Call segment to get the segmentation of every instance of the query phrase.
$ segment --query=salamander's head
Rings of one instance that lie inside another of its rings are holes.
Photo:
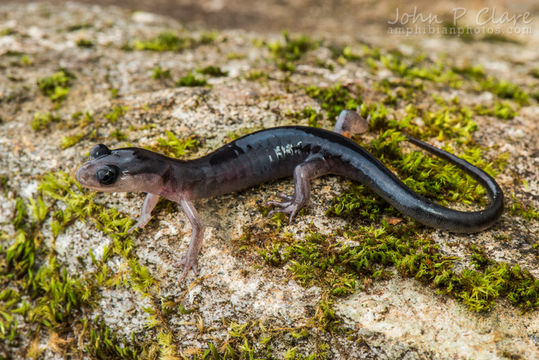
[[[157,192],[163,184],[163,175],[170,170],[170,166],[167,162],[166,157],[148,150],[137,148],[127,148],[111,150],[101,143],[93,147],[90,153],[90,160],[83,165],[77,172],[76,177],[80,184],[85,187],[98,191],[113,192]]]

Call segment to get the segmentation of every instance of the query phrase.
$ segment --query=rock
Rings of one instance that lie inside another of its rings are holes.
[[[473,113],[480,129],[471,136],[488,161],[497,159],[497,151],[509,151],[509,162],[499,179],[509,204],[523,204],[524,211],[507,209],[495,227],[479,234],[455,234],[420,228],[419,232],[437,244],[443,257],[454,257],[457,271],[472,268],[470,244],[478,245],[493,262],[518,264],[537,278],[539,271],[537,241],[538,219],[526,220],[523,212],[538,205],[537,101],[531,95],[527,103],[499,98],[493,91],[476,90],[468,77],[456,93],[450,85],[421,79],[414,85],[379,61],[371,69],[360,40],[341,44],[337,35],[329,35],[310,56],[308,50],[290,63],[296,70],[289,71],[272,41],[285,42],[280,35],[231,30],[212,33],[202,28],[187,30],[182,24],[161,15],[79,4],[56,5],[40,4],[1,4],[0,47],[0,176],[6,183],[0,186],[1,255],[17,242],[18,229],[12,224],[17,198],[35,198],[44,175],[61,170],[73,175],[93,145],[101,141],[112,148],[127,146],[155,146],[171,132],[179,139],[194,137],[202,144],[185,157],[201,157],[235,137],[263,128],[292,124],[308,125],[311,114],[320,126],[331,129],[334,123],[322,101],[307,90],[309,86],[330,87],[340,84],[367,103],[379,104],[398,87],[404,94],[395,105],[385,104],[392,115],[403,115],[408,103],[426,111],[437,109],[431,92],[449,107],[454,96],[466,97],[465,105],[490,107],[508,100],[518,114],[511,120]],[[498,298],[488,311],[476,314],[455,296],[439,294],[433,285],[401,276],[394,267],[387,269],[390,279],[378,280],[366,274],[354,275],[351,295],[336,296],[318,279],[306,282],[294,272],[285,250],[289,245],[306,243],[311,230],[352,247],[362,240],[347,238],[342,229],[354,230],[367,223],[326,215],[333,199],[347,189],[346,180],[330,176],[314,180],[312,205],[289,226],[265,218],[260,210],[265,201],[293,188],[291,179],[197,202],[196,206],[207,227],[198,278],[191,273],[184,282],[178,280],[182,269],[175,266],[190,241],[191,227],[185,216],[170,203],[161,203],[147,227],[132,237],[132,249],[126,257],[116,250],[130,241],[99,228],[96,214],[74,218],[58,236],[52,235],[53,211],[66,210],[68,200],[55,201],[44,195],[50,211],[35,234],[38,247],[35,269],[46,266],[49,252],[69,277],[82,279],[92,286],[91,298],[83,300],[49,329],[43,323],[14,313],[16,335],[11,339],[0,330],[0,357],[15,358],[38,356],[45,358],[119,356],[111,347],[92,347],[89,334],[105,326],[118,337],[113,344],[125,343],[144,357],[199,357],[214,344],[221,355],[229,346],[246,358],[302,358],[311,354],[332,359],[373,359],[538,358],[539,320],[536,311],[523,312],[506,298]],[[537,59],[514,65],[522,49],[534,52],[533,44],[515,44],[469,43],[447,38],[432,38],[424,43],[416,39],[404,45],[403,63],[427,51],[427,61],[459,57],[472,64],[486,64],[487,72],[533,90],[532,70],[538,66]],[[142,204],[143,195],[97,194],[91,203],[135,218]],[[7,258],[0,260],[1,285],[15,290],[34,307],[49,295],[43,288],[31,297],[20,281],[8,276]],[[373,37],[370,50],[379,49],[384,56],[402,44],[398,37]],[[360,58],[332,56],[333,45],[348,45]],[[37,85],[60,72],[66,83],[57,80],[50,95]],[[191,74],[206,86],[177,86],[177,81]],[[413,116],[410,121],[422,128],[430,124],[422,116]],[[214,76],[204,67],[217,66],[225,76]],[[35,118],[47,113],[54,115],[38,125]],[[463,148],[449,137],[438,141]],[[10,310],[0,295],[0,312]],[[376,130],[364,135],[363,144],[376,135]],[[398,226],[401,215],[386,216]],[[260,253],[274,254],[274,260],[265,261]],[[210,11],[217,11],[223,5],[217,1]],[[383,90],[384,79],[394,84]],[[67,89],[63,100],[54,99]]]

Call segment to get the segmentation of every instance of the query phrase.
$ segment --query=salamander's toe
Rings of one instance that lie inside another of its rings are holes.
[[[180,276],[180,281],[184,280],[187,275],[189,272],[189,270],[193,270],[193,272],[197,277],[199,273],[198,268],[198,260],[196,256],[194,257],[190,257],[186,254],[176,265],[178,267],[179,267],[183,266],[184,268],[181,275]]]
[[[286,201],[282,202],[276,201],[271,201],[271,200],[266,203],[267,206],[277,206],[283,208],[289,206],[291,203],[291,201]]]
[[[293,203],[293,196],[285,194],[286,193],[279,193],[277,196],[283,200],[285,201],[280,202],[282,201],[276,201],[270,200],[266,202],[266,206],[277,206],[283,208],[285,208],[289,206]]]
[[[271,210],[268,214],[268,217],[271,217],[273,214],[278,213],[284,213],[289,215],[289,224],[291,223],[301,208],[300,204],[293,203],[286,201],[288,202],[271,202],[270,206],[271,205],[274,205],[282,207],[280,208],[275,209]]]
[[[280,198],[288,202],[292,202],[293,198],[293,196],[283,193],[279,193],[278,196]]]

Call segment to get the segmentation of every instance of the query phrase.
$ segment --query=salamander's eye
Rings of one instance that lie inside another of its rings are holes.
[[[103,185],[109,185],[113,184],[116,180],[118,176],[119,172],[119,168],[113,165],[107,165],[102,167],[97,170],[97,178],[100,184]]]
[[[111,153],[110,149],[109,149],[103,144],[98,144],[91,149],[90,154],[90,159],[93,160],[102,157],[106,155],[110,155]]]

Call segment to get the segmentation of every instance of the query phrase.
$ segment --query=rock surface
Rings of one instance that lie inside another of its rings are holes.
[[[165,16],[71,3],[63,5],[31,4],[0,5],[0,136],[0,176],[7,181],[1,196],[0,219],[5,249],[14,243],[16,229],[11,225],[17,197],[34,198],[45,174],[60,170],[73,174],[94,144],[104,142],[111,147],[155,145],[168,129],[182,139],[194,135],[202,144],[187,157],[198,157],[230,141],[232,133],[241,134],[257,129],[289,124],[308,124],[307,117],[290,116],[309,107],[323,114],[325,109],[304,90],[306,86],[360,85],[363,101],[379,101],[381,95],[372,87],[383,79],[395,80],[395,73],[380,66],[373,70],[363,61],[341,61],[332,56],[331,45],[345,45],[339,37],[325,39],[295,64],[295,72],[279,70],[268,44],[283,40],[281,35],[229,30],[210,34],[204,29],[188,29]],[[222,353],[228,344],[242,350],[246,359],[251,345],[255,358],[302,358],[310,354],[331,359],[450,359],[539,358],[539,318],[536,311],[523,312],[506,299],[497,300],[489,312],[475,313],[451,296],[438,294],[435,288],[413,279],[396,276],[357,287],[352,295],[336,298],[331,306],[340,322],[334,331],[322,330],[313,319],[326,290],[317,286],[304,287],[286,265],[270,266],[254,251],[241,247],[247,226],[263,228],[273,223],[259,211],[264,202],[291,188],[290,179],[196,203],[207,228],[200,260],[200,277],[190,274],[184,283],[178,280],[182,270],[174,265],[189,243],[191,226],[181,212],[159,208],[149,225],[133,237],[133,254],[159,284],[146,292],[136,291],[132,285],[99,285],[92,305],[86,305],[72,317],[92,319],[99,316],[117,337],[142,346],[146,357],[200,357],[212,342]],[[536,36],[524,44],[475,42],[433,37],[418,41],[395,38],[371,38],[367,44],[384,52],[399,51],[410,58],[424,54],[434,62],[441,61],[459,66],[481,64],[487,74],[514,82],[532,93],[537,90],[538,58]],[[526,205],[539,208],[539,164],[538,129],[539,107],[533,95],[527,104],[514,105],[518,115],[509,120],[477,115],[478,130],[472,138],[486,149],[486,160],[495,159],[497,151],[509,153],[508,167],[497,178],[510,204],[512,194]],[[479,234],[450,234],[425,228],[446,256],[461,257],[463,268],[469,267],[469,242],[481,247],[491,260],[519,265],[539,277],[538,248],[539,223],[507,210],[494,228]],[[43,226],[44,248],[55,250],[59,263],[72,277],[97,270],[88,253],[99,259],[113,240],[88,221],[76,220],[57,236],[52,237],[49,217]],[[81,347],[84,331],[59,328],[38,330],[21,319],[16,332],[35,331],[32,338],[14,340],[0,339],[0,359],[37,355],[47,359],[71,356],[92,357]],[[310,228],[327,235],[351,224],[346,220],[324,214],[334,198],[348,187],[343,179],[328,177],[314,181],[312,203],[307,212],[280,231],[302,239]],[[457,96],[465,106],[494,105],[496,95],[486,90],[440,86],[435,93],[447,101]],[[69,92],[64,101],[54,101],[39,90],[38,80],[56,73],[60,67],[75,76],[69,83]],[[135,39],[154,39],[166,30],[192,42],[180,51],[138,51]],[[94,202],[135,218],[142,203],[143,195],[97,194]],[[108,270],[120,277],[128,270],[128,260],[116,254],[107,260]],[[52,113],[61,119],[36,132],[31,126],[36,113]],[[191,72],[208,81],[207,86],[179,87],[173,82]],[[176,302],[172,310],[153,327],[154,308],[168,301]],[[201,75],[195,71],[211,65],[227,72],[226,76]],[[413,99],[427,109],[435,102],[428,93]],[[93,123],[80,125],[76,112],[93,113]],[[351,38],[345,43],[359,53],[364,40]],[[334,120],[323,116],[321,126],[331,129]],[[395,114],[404,114],[405,101],[393,107]],[[106,116],[117,108],[124,109],[116,120]],[[157,67],[171,74],[155,80]],[[66,137],[80,137],[68,147]],[[182,315],[179,304],[192,311]],[[172,334],[168,343],[161,335]],[[261,345],[266,335],[269,345]]]

